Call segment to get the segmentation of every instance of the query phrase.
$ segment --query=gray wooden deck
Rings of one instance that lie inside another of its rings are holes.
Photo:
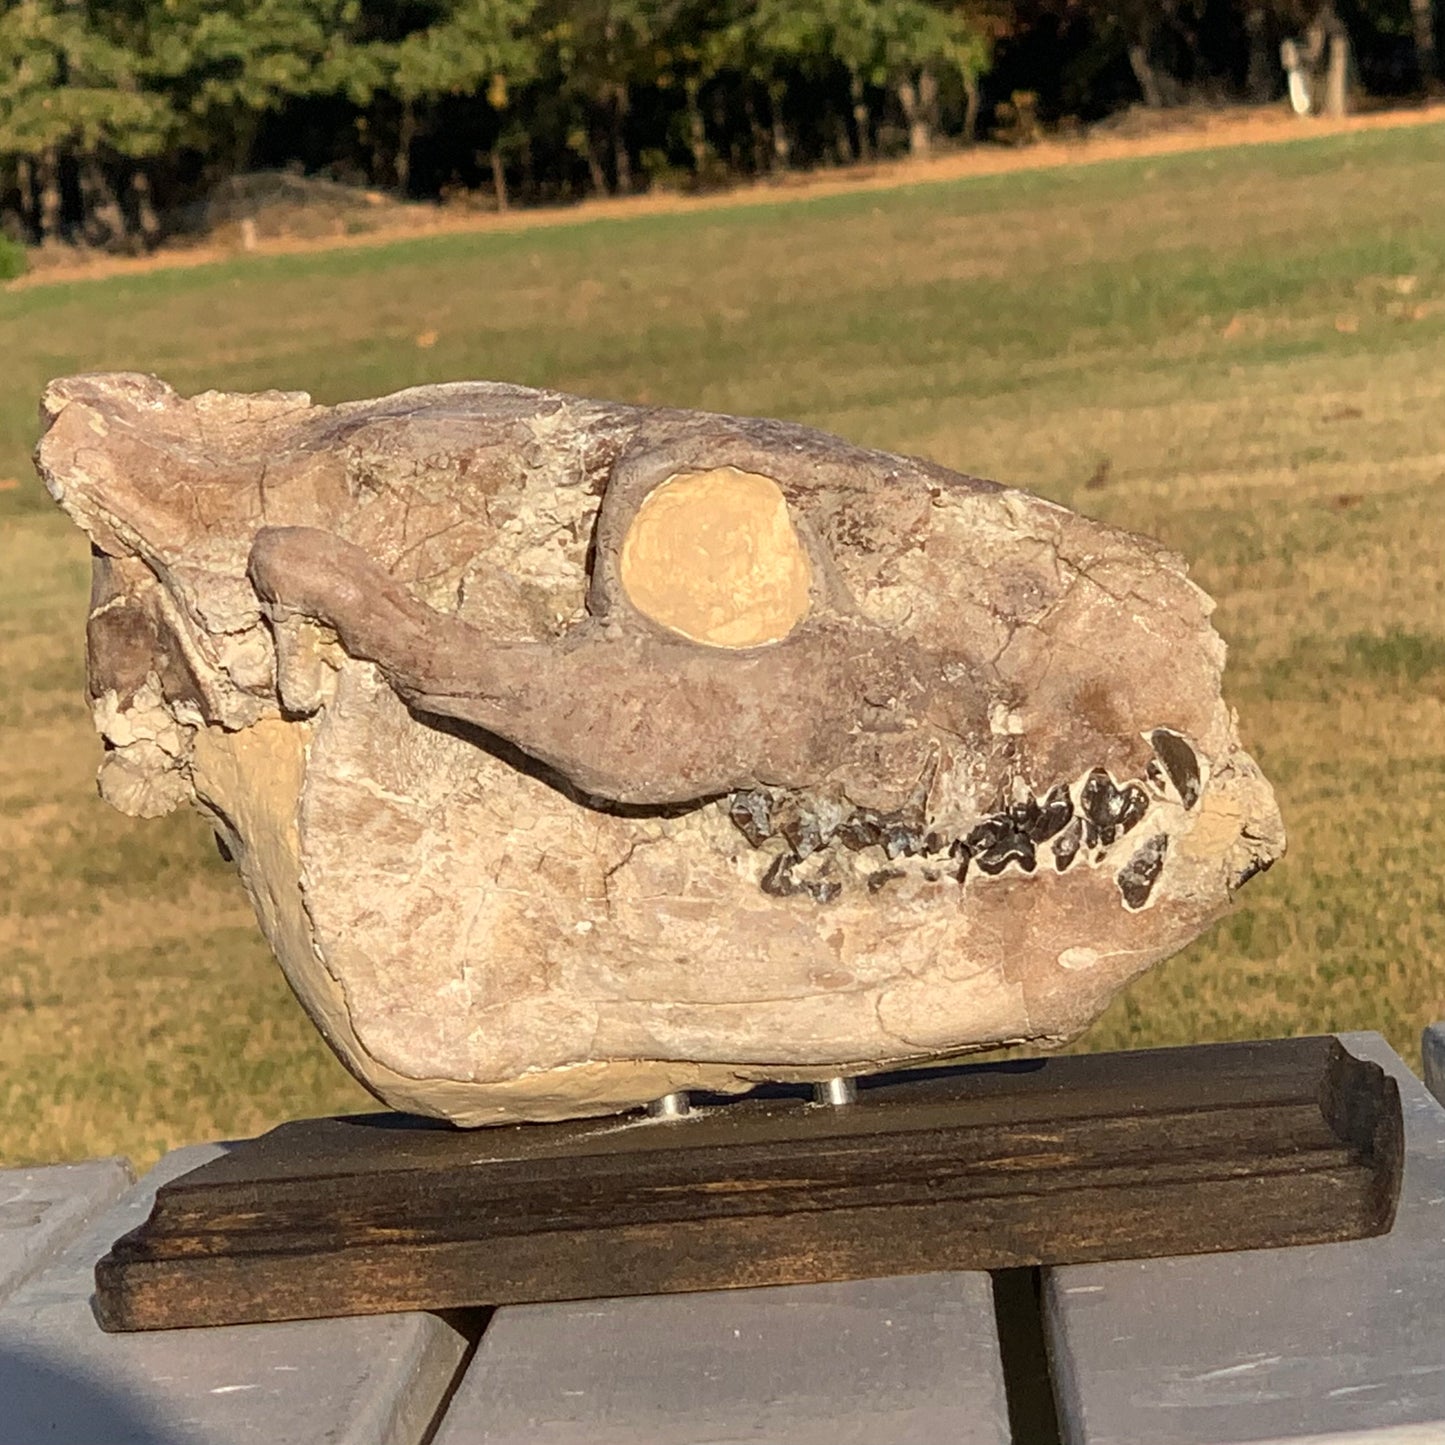
[[[1050,1388],[1019,1368],[1017,1351],[1001,1347],[989,1276],[957,1273],[812,1286],[520,1307],[442,1318],[419,1314],[118,1336],[103,1335],[91,1315],[91,1268],[115,1237],[144,1218],[159,1184],[215,1155],[219,1145],[179,1150],[137,1185],[121,1160],[0,1172],[0,1445],[320,1445],[945,1445],[1046,1443]],[[1349,1244],[1045,1271],[1041,1316],[1051,1358],[1057,1437],[1070,1445],[1231,1445],[1246,1441],[1386,1445],[1445,1442],[1445,1111],[1377,1035],[1345,1035],[1351,1050],[1389,1066],[1402,1085],[1409,1148],[1399,1220],[1389,1237]],[[1426,1037],[1426,1077],[1445,1092],[1445,1029]]]
[[[1064,1439],[1074,1445],[1218,1445],[1222,1442],[1329,1439],[1333,1445],[1403,1445],[1445,1438],[1445,1110],[1377,1034],[1342,1035],[1351,1051],[1388,1067],[1400,1083],[1408,1150],[1399,1209],[1389,1236],[1346,1244],[1062,1268],[1045,1272],[1046,1316]]]

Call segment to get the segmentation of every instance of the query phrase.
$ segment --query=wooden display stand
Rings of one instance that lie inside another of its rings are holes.
[[[122,1331],[643,1294],[1213,1252],[1344,1240],[1386,1233],[1394,1216],[1404,1156],[1398,1085],[1327,1036],[935,1069],[861,1079],[855,1103],[818,1104],[807,1089],[771,1089],[736,1100],[709,1102],[678,1118],[627,1117],[461,1131],[390,1113],[288,1123],[161,1187],[149,1220],[121,1238],[96,1266],[97,1313],[106,1330]]]

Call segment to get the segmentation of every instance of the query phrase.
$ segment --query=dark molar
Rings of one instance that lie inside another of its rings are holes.
[[[729,818],[753,847],[760,847],[773,833],[771,817],[772,800],[768,794],[758,790],[734,793],[730,801]]]
[[[1111,843],[1115,835],[1113,811],[1114,786],[1107,772],[1102,769],[1094,769],[1086,778],[1080,793],[1080,809],[1085,821],[1085,840],[1090,847],[1100,843]]]
[[[1016,829],[1032,839],[1039,822],[1041,811],[1038,801],[1031,796],[1000,811],[1002,816]]]
[[[1078,853],[1082,842],[1082,820],[1075,816],[1052,842],[1052,850],[1058,871],[1063,873],[1069,867]]]
[[[1036,809],[1036,816],[1028,831],[1030,837],[1037,845],[1056,835],[1074,818],[1073,807],[1067,785],[1061,784],[1053,788]]]
[[[882,841],[882,832],[878,815],[868,810],[858,810],[840,824],[836,832],[838,839],[851,851],[859,851]]]
[[[764,893],[776,897],[789,897],[798,890],[792,876],[792,868],[797,860],[788,855],[781,855],[775,859],[762,876],[759,886]]]
[[[1181,735],[1169,729],[1157,728],[1150,735],[1150,741],[1186,809],[1192,809],[1199,799],[1201,788],[1201,776],[1198,758],[1193,748]]]
[[[964,841],[972,860],[981,871],[991,876],[999,874],[1011,862],[1017,863],[1025,872],[1033,872],[1036,866],[1035,847],[1029,836],[1015,824],[1010,816],[1005,814],[986,820],[973,829]]]
[[[1266,872],[1273,866],[1274,858],[1253,858],[1234,878],[1232,888],[1238,889],[1255,877],[1262,873]]]
[[[775,859],[764,874],[759,885],[763,892],[774,897],[808,896],[818,903],[828,903],[834,900],[841,894],[842,886],[838,880],[829,878],[801,880],[794,877],[792,870],[801,860],[791,855],[784,854]]]
[[[923,839],[917,827],[903,821],[891,820],[885,825],[882,835],[882,842],[886,856],[891,860],[903,856],[912,856],[923,850]]]
[[[1148,807],[1148,796],[1136,782],[1118,789],[1105,769],[1096,768],[1087,777],[1080,793],[1080,809],[1085,819],[1085,841],[1088,846],[1111,845],[1120,834],[1127,832],[1142,819]]]
[[[1116,878],[1126,907],[1135,910],[1142,908],[1148,900],[1163,867],[1169,840],[1167,834],[1158,834],[1144,842]]]
[[[790,799],[779,812],[778,830],[787,841],[798,859],[803,859],[820,850],[831,840],[832,831],[824,828],[816,814],[801,807],[796,800]]]
[[[1138,783],[1128,783],[1122,791],[1123,804],[1120,811],[1119,824],[1120,832],[1128,832],[1140,822],[1148,811],[1149,799],[1144,789]]]

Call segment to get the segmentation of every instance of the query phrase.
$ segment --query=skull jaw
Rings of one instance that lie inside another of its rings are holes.
[[[758,890],[750,851],[730,866],[722,843],[734,830],[717,805],[660,822],[594,815],[596,884],[550,876],[542,850],[552,845],[575,857],[567,830],[578,826],[552,789],[498,762],[478,777],[475,751],[461,739],[428,737],[417,754],[414,721],[365,670],[356,666],[321,723],[268,723],[236,734],[211,729],[197,748],[197,794],[240,840],[238,862],[262,924],[299,997],[350,1070],[389,1105],[472,1124],[614,1112],[681,1088],[733,1092],[766,1080],[808,1080],[1023,1042],[1056,1045],[1084,1029],[1124,982],[1171,952],[1228,905],[1217,849],[1220,820],[1232,819],[1238,841],[1261,824],[1258,781],[1242,756],[1214,775],[1200,805],[1195,859],[1184,834],[1175,873],[1139,928],[1107,871],[1027,876],[1014,869],[965,889],[913,873],[877,896],[822,907],[804,896],[780,901]],[[350,777],[359,750],[401,756],[409,748],[443,809],[389,775],[375,794],[359,793]],[[439,903],[438,884],[449,875],[499,878],[479,919],[479,891],[460,886]],[[1113,928],[1099,928],[1100,893],[1112,893]],[[557,997],[593,999],[591,1009],[555,1007]],[[416,1017],[448,1021],[442,1033],[417,1029]],[[384,914],[375,909],[381,879],[392,879]],[[402,971],[390,966],[404,947],[413,961]],[[509,959],[527,967],[510,977],[497,968]],[[454,988],[459,977],[473,980],[466,1000]]]

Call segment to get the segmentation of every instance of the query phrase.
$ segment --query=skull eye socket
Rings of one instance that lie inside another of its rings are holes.
[[[778,483],[765,476],[727,467],[675,475],[654,488],[637,510],[621,547],[618,576],[631,605],[652,621],[697,643],[739,650],[782,641],[811,611],[812,568]]]

